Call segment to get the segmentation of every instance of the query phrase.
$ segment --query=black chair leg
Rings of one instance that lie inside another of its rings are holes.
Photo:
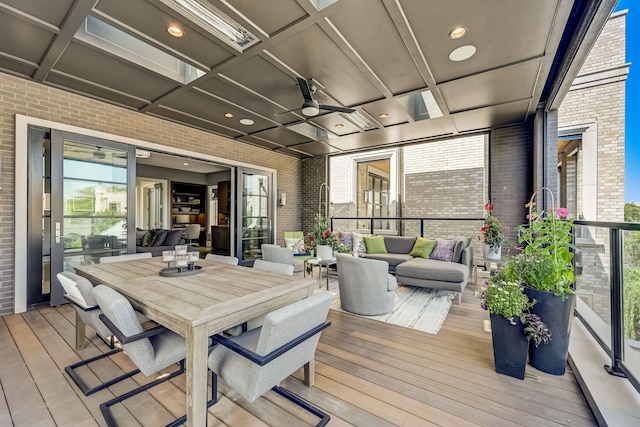
[[[291,392],[279,386],[276,386],[271,389],[277,393],[321,419],[319,423],[315,426],[320,427],[325,426],[329,422],[330,418],[329,414],[326,413],[317,408]]]
[[[100,409],[108,427],[117,427],[118,425],[111,413],[110,407],[127,399],[151,388],[159,384],[167,381],[185,372],[185,368],[184,361],[180,361],[180,368],[173,372],[167,376],[161,378],[116,397],[100,405]]]
[[[122,349],[118,348],[102,354],[76,363],[64,368],[67,373],[80,389],[86,397],[87,396],[104,389],[114,384],[141,372],[137,369],[126,373],[103,383],[95,387],[91,388],[82,380],[75,370],[76,368],[87,365],[98,360],[105,358],[122,351]]]

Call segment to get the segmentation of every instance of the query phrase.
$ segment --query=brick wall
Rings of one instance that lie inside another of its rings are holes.
[[[301,199],[299,205],[299,210],[301,213],[301,226],[304,233],[310,232],[314,226],[314,215],[318,212],[319,200],[319,193],[320,187],[323,183],[328,182],[326,172],[327,157],[316,157],[302,160],[302,186]],[[333,215],[330,207],[329,214]]]
[[[277,230],[297,230],[301,228],[299,207],[302,203],[300,175],[302,171],[302,162],[298,159],[156,118],[9,75],[0,72],[0,149],[2,153],[2,190],[0,194],[0,239],[3,244],[0,250],[0,314],[13,313],[14,277],[14,214],[13,209],[15,193],[14,189],[15,123],[15,113],[108,133],[142,140],[260,166],[276,169],[278,174],[278,187],[287,194],[287,205],[277,209]]]
[[[503,224],[507,238],[513,243],[517,243],[517,235],[514,228],[525,222],[527,211],[524,206],[529,200],[533,185],[533,135],[531,125],[521,125],[496,129],[491,132],[490,139],[491,184],[490,195],[491,202],[495,207],[495,215]]]

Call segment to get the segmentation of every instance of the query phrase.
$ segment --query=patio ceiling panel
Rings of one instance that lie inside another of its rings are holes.
[[[294,0],[272,0],[266,1],[244,0],[227,0],[227,3],[266,33],[271,36],[308,16],[304,8]]]
[[[37,19],[50,24],[56,27],[62,26],[68,11],[75,2],[75,0],[64,0],[48,1],[44,2],[40,0],[3,0],[3,4],[0,8],[6,10],[12,9],[25,12],[26,16],[30,16]]]
[[[302,152],[310,154],[312,156],[319,156],[333,154],[337,154],[341,152],[340,150],[326,143],[320,142],[312,142],[310,143],[302,144],[291,147],[287,147],[294,150],[299,150]]]
[[[343,151],[349,151],[360,150],[380,146],[384,146],[386,141],[410,141],[428,138],[438,137],[448,135],[452,135],[455,129],[450,122],[450,118],[441,117],[435,119],[419,121],[405,125],[393,126],[351,135],[331,140],[328,143]]]
[[[390,100],[382,100],[363,105],[362,109],[385,127],[412,122],[413,118],[409,115],[405,109],[396,101],[392,99]],[[385,118],[379,116],[383,114],[389,115]]]
[[[95,8],[102,13],[98,17],[103,20],[109,19],[112,24],[120,23],[130,27],[149,37],[150,41],[154,41],[170,49],[174,52],[179,52],[180,56],[190,58],[209,68],[222,63],[235,56],[233,51],[222,43],[195,24],[158,2],[151,3],[136,1],[127,2],[127,7],[122,7],[122,0],[100,0]],[[168,26],[180,24],[184,34],[181,38],[172,37],[167,31]]]
[[[480,1],[450,0],[445,2],[437,0],[399,0],[400,5],[403,9],[437,83],[448,81],[481,72],[491,70],[545,54],[546,45],[559,1],[552,0],[540,1],[523,1],[486,0]],[[453,62],[449,59],[449,52],[462,45],[474,45],[477,49],[476,55],[465,61]],[[462,38],[455,40],[449,39],[449,33],[455,26],[463,25],[468,28],[467,34]]]
[[[110,55],[78,42],[72,42],[55,65],[54,70],[87,82],[91,82],[102,88],[107,88],[117,92],[129,94],[135,97],[152,100],[178,87],[178,83],[155,74],[150,73],[140,67],[131,64],[123,60],[115,59]],[[88,92],[97,97],[98,89]],[[105,99],[113,99],[108,94]]]
[[[500,104],[511,101],[531,98],[535,87],[536,78],[539,72],[541,64],[540,58],[509,66],[459,79],[455,81],[439,85],[440,91],[449,108],[451,113],[487,106]]]
[[[11,37],[4,36],[0,38],[0,52],[5,56],[9,56],[19,58],[37,64],[41,60],[54,37],[53,28],[46,29],[36,25],[33,21],[28,22],[11,15],[0,9],[0,28],[8,34],[12,34]]]
[[[161,106],[156,108],[148,114],[161,118],[180,123],[185,123],[195,128],[213,132],[220,135],[228,136],[234,138],[241,136],[243,134],[231,128],[220,126],[220,125],[195,116],[184,113],[184,112],[168,108],[168,107]]]
[[[342,136],[360,132],[360,128],[353,124],[338,113],[332,113],[316,117],[311,120],[307,120],[307,123],[318,125],[336,135]]]
[[[459,132],[466,132],[481,129],[488,129],[495,127],[503,126],[515,123],[524,123],[526,116],[524,112],[529,107],[530,100],[521,100],[500,105],[476,109],[454,114],[451,116]]]
[[[271,128],[276,124],[263,118],[231,105],[218,99],[214,99],[201,92],[191,90],[189,91],[183,91],[167,99],[161,106],[171,108],[216,124],[223,127],[235,130],[238,134],[251,133]],[[239,120],[244,118],[253,120],[255,124],[248,126],[240,124]],[[225,117],[225,113],[230,113],[234,116],[230,118]]]
[[[280,146],[290,146],[308,142],[312,140],[308,137],[289,130],[283,127],[276,127],[264,131],[252,133],[251,136],[252,136],[265,140],[273,142]]]

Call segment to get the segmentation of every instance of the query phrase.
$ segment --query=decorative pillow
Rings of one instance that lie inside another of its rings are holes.
[[[457,240],[452,240],[436,239],[435,247],[428,258],[436,260],[446,261],[450,262],[453,258],[453,254]]]
[[[353,244],[354,242],[353,233],[349,232],[339,232],[338,235],[340,242],[344,245],[348,247],[353,251]]]
[[[366,253],[370,254],[387,253],[386,247],[384,241],[384,236],[367,236],[363,238],[366,249]]]
[[[304,245],[304,239],[302,238],[288,238],[284,237],[285,243],[285,247],[288,249],[292,250],[294,254],[297,254],[304,253],[305,250]]]
[[[457,262],[458,263],[462,262],[462,254],[465,248],[466,249],[470,244],[471,238],[465,237],[460,237],[456,238],[457,242],[454,249],[454,253],[452,258],[453,262]]]
[[[353,251],[354,253],[358,253],[358,252],[362,253],[366,252],[366,246],[365,248],[363,237],[366,236],[360,233],[354,232],[352,233],[353,239]]]
[[[414,257],[429,258],[436,244],[436,240],[428,239],[421,237],[417,237],[416,241],[410,253],[410,255]]]
[[[148,231],[148,230],[137,229],[136,232],[136,246],[142,246],[142,240],[144,236]]]
[[[141,242],[143,247],[148,247],[152,245],[156,238],[157,234],[156,230],[148,230],[144,235],[142,238]]]
[[[156,230],[156,237],[151,245],[151,246],[155,247],[162,246],[166,238],[168,233],[167,230]]]
[[[181,239],[182,239],[182,230],[168,230],[165,238],[163,243],[161,244],[164,246],[175,246],[179,244]]]

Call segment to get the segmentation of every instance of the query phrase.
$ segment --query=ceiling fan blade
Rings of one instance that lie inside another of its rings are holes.
[[[355,109],[338,106],[325,105],[321,104],[318,107],[323,110],[334,111],[338,112],[351,113],[355,112]]]
[[[305,101],[312,102],[313,100],[311,90],[309,86],[307,81],[303,78],[297,77],[298,84],[302,93],[303,97]]]

